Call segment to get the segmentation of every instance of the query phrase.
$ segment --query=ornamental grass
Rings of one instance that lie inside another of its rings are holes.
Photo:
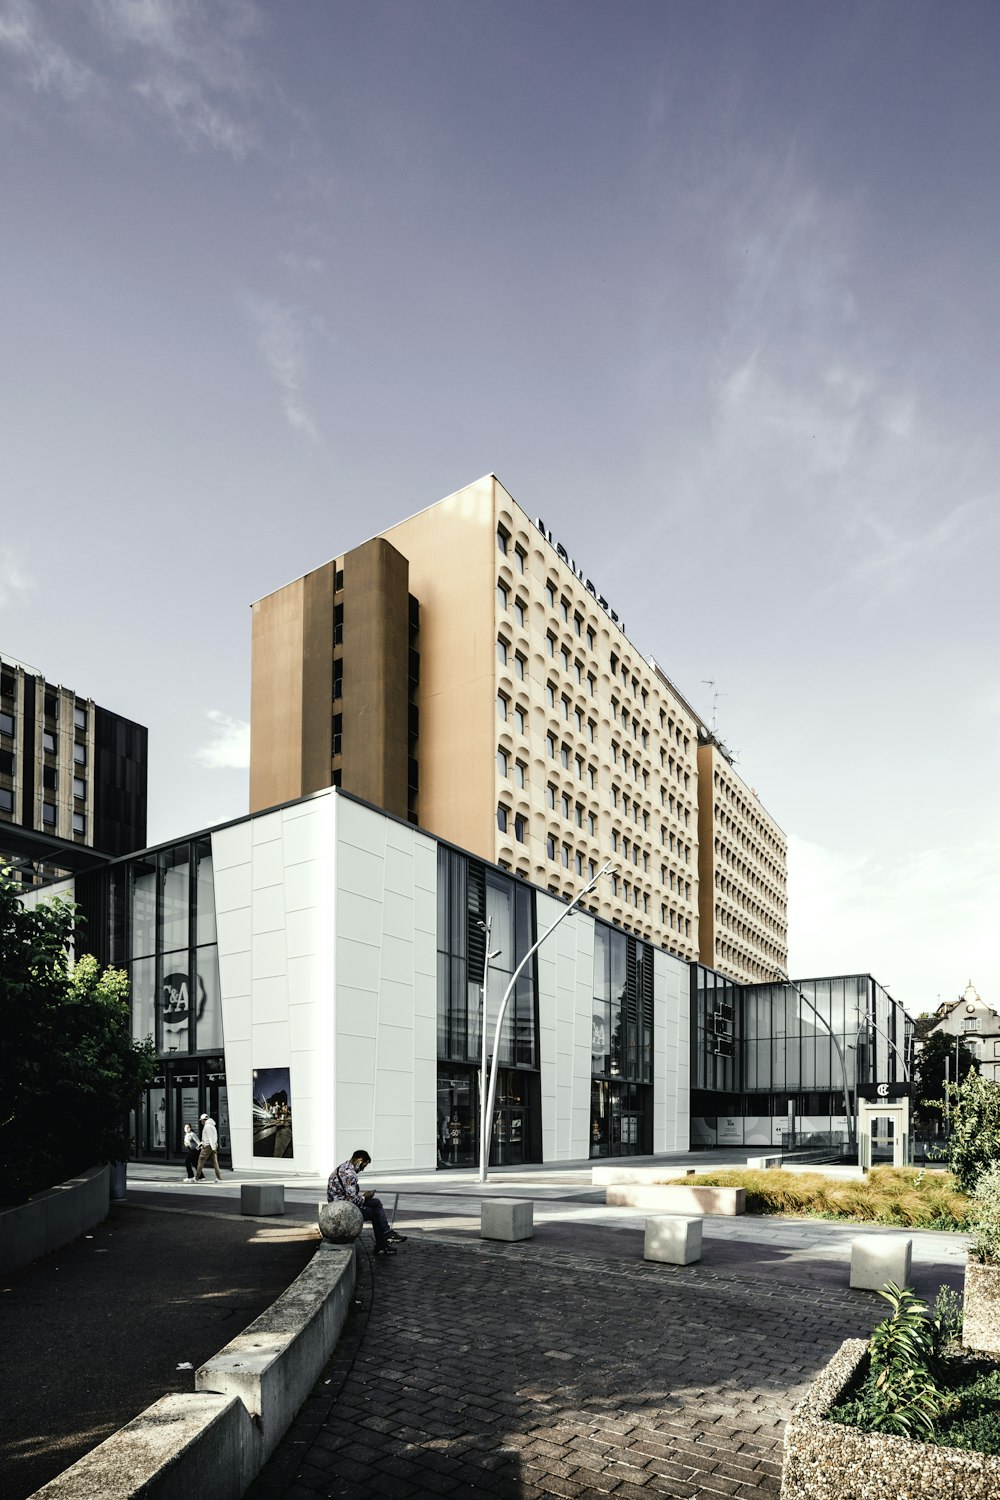
[[[831,1178],[819,1172],[801,1172],[778,1169],[730,1169],[670,1179],[672,1185],[744,1187],[747,1214],[810,1216],[899,1227],[957,1230],[969,1229],[969,1198],[959,1190],[951,1173],[885,1167],[873,1169],[862,1178]]]

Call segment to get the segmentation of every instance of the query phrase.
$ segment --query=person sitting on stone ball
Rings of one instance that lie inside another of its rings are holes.
[[[395,1255],[394,1242],[403,1242],[407,1238],[390,1227],[381,1202],[372,1190],[361,1191],[357,1176],[369,1165],[371,1158],[367,1151],[360,1149],[352,1153],[351,1157],[335,1169],[328,1179],[327,1202],[346,1201],[361,1209],[364,1219],[372,1223],[376,1241],[375,1255]]]

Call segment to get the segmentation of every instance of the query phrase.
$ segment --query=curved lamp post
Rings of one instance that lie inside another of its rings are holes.
[[[563,910],[557,918],[527,952],[513,973],[502,998],[497,1018],[487,1100],[485,1087],[486,1063],[486,1032],[487,1010],[486,978],[489,959],[498,955],[489,953],[489,924],[487,924],[487,960],[484,966],[482,1033],[481,1117],[479,1182],[487,1182],[487,1167],[490,1149],[501,1031],[508,1004],[518,978],[531,958],[562,922],[596,886],[599,881],[613,866],[613,861],[609,860]]]

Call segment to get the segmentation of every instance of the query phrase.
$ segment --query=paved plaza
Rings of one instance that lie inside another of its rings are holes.
[[[393,1258],[372,1260],[366,1231],[355,1303],[334,1357],[279,1448],[249,1493],[256,1499],[488,1494],[500,1497],[573,1496],[778,1496],[783,1428],[793,1402],[846,1336],[865,1335],[885,1311],[879,1297],[847,1288],[850,1242],[860,1227],[814,1220],[706,1219],[703,1260],[685,1268],[643,1262],[643,1214],[606,1206],[583,1169],[494,1175],[484,1189],[470,1172],[376,1182],[407,1241]],[[287,1181],[285,1218],[245,1226],[240,1240],[238,1183],[181,1185],[175,1172],[137,1167],[130,1175],[128,1209],[153,1225],[162,1263],[196,1260],[246,1278],[245,1247],[312,1231],[321,1183]],[[914,1285],[931,1297],[942,1282],[961,1286],[965,1236],[914,1233]],[[484,1196],[531,1197],[536,1231],[530,1241],[504,1245],[479,1238],[479,1205]],[[77,1311],[60,1295],[58,1336],[96,1355],[113,1325],[114,1307],[93,1303],[78,1316],[101,1319],[95,1328],[73,1326]],[[183,1338],[184,1294],[161,1283],[148,1289],[171,1319],[169,1374],[176,1389],[173,1350],[194,1346]],[[204,1343],[207,1303],[191,1299],[188,1317]],[[60,1274],[40,1261],[32,1271],[37,1302],[47,1273],[56,1285]]]

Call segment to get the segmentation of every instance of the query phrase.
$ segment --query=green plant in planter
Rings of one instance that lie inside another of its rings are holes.
[[[974,1235],[970,1251],[971,1258],[988,1265],[1000,1265],[1000,1163],[982,1173],[972,1191],[970,1199],[970,1219]]]
[[[941,1361],[945,1347],[956,1339],[961,1317],[954,1294],[946,1296],[943,1288],[932,1314],[911,1288],[901,1288],[890,1282],[878,1293],[890,1303],[892,1314],[876,1327],[869,1342],[869,1375],[860,1392],[830,1412],[834,1420],[917,1439],[932,1439],[937,1421],[957,1409],[958,1399],[941,1384]]]

